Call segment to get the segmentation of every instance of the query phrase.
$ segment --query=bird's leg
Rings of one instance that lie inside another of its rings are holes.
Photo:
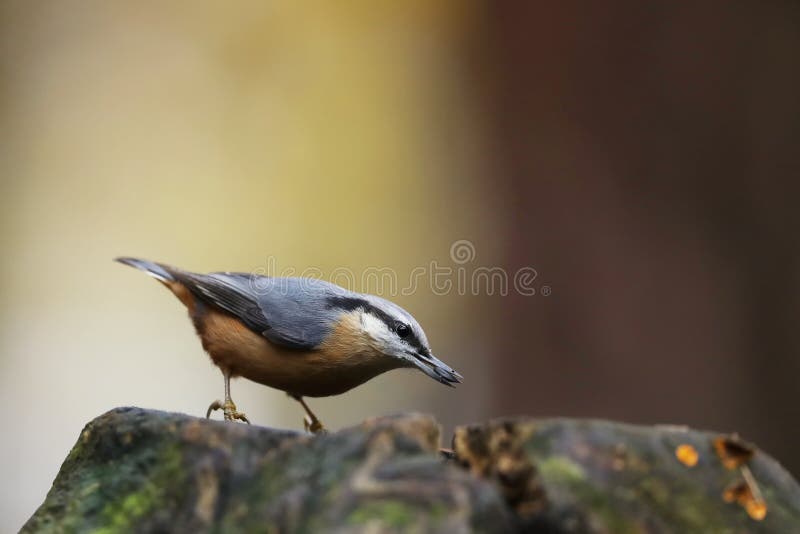
[[[207,417],[209,419],[211,412],[222,408],[225,421],[240,420],[250,424],[250,422],[244,413],[238,412],[230,394],[230,382],[231,374],[229,370],[223,369],[225,389],[225,399],[224,404],[217,400],[210,405],[207,411]]]
[[[303,407],[306,413],[304,420],[304,426],[306,430],[314,434],[321,433],[327,433],[327,431],[321,422],[311,410],[302,397],[302,396],[290,394],[290,396],[299,402]]]

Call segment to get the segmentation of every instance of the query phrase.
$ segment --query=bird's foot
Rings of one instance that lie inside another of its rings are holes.
[[[310,416],[306,415],[303,421],[305,430],[314,434],[327,434],[327,430],[319,420],[315,418],[311,418]]]
[[[206,418],[210,418],[211,412],[221,409],[223,410],[224,420],[229,421],[240,420],[250,425],[250,422],[246,415],[237,411],[236,407],[232,400],[228,400],[224,404],[217,400],[208,407]]]

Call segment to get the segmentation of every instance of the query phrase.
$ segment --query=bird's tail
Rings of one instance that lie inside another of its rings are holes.
[[[145,260],[127,257],[119,257],[114,259],[115,261],[131,266],[143,271],[162,282],[171,282],[176,280],[168,267],[160,264]]]

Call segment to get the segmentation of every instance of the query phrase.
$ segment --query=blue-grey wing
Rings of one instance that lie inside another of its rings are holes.
[[[250,329],[262,335],[273,343],[282,347],[299,350],[310,350],[322,343],[335,319],[335,313],[331,308],[331,299],[346,292],[341,287],[319,280],[304,278],[279,278],[265,277],[243,273],[213,273],[206,275],[181,273],[183,280],[193,292],[239,318]]]
[[[266,337],[277,344],[289,344],[311,348],[319,346],[329,333],[339,314],[332,306],[332,299],[346,291],[339,287],[320,280],[305,278],[262,278],[255,281],[258,304],[270,327],[261,333]]]

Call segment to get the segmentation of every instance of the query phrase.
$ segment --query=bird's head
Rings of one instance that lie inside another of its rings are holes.
[[[338,307],[351,311],[356,311],[359,315],[359,328],[371,347],[376,351],[397,361],[398,367],[414,367],[440,383],[451,386],[455,383],[460,383],[463,377],[453,369],[433,355],[423,329],[410,313],[392,302],[374,295],[359,295],[359,298],[345,298],[336,303]]]

